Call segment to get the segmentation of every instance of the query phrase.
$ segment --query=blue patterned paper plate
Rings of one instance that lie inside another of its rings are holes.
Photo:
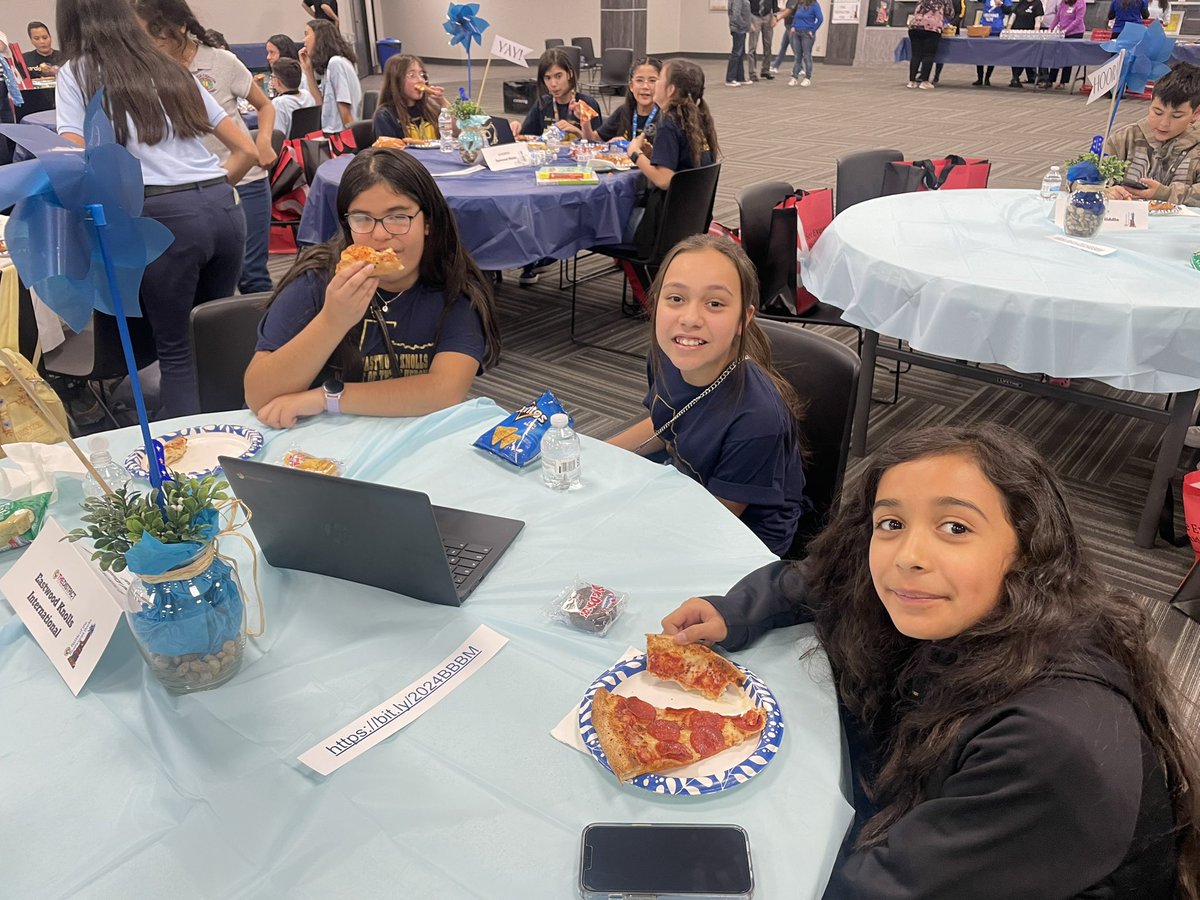
[[[187,450],[184,456],[171,467],[178,474],[186,478],[202,478],[222,471],[216,457],[227,456],[250,459],[265,445],[262,433],[255,429],[233,424],[211,424],[191,427],[154,437],[164,443],[180,436],[187,437]],[[149,478],[144,449],[139,447],[130,453],[124,460],[125,467],[133,476],[145,479]]]
[[[686,777],[674,777],[668,774],[645,774],[633,778],[630,783],[649,792],[676,795],[701,795],[729,789],[744,783],[762,771],[778,752],[784,734],[784,722],[777,700],[762,680],[745,668],[733,663],[747,677],[743,689],[752,703],[766,712],[766,723],[756,745],[738,762],[708,774]],[[588,751],[607,771],[611,770],[591,720],[593,698],[597,690],[603,687],[611,691],[624,682],[646,670],[646,658],[643,653],[617,664],[600,675],[588,688],[580,705],[578,722],[581,736]],[[747,752],[745,744],[737,749]],[[706,762],[720,758],[720,754]]]

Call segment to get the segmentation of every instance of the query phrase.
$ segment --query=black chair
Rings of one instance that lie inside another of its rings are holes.
[[[65,342],[42,356],[42,368],[45,373],[84,382],[114,427],[122,427],[109,405],[111,398],[105,395],[105,382],[129,376],[115,317],[101,312],[94,312],[90,323],[79,333],[68,332]],[[145,316],[127,318],[137,370],[141,370],[158,359],[152,330]]]
[[[1200,564],[1194,563],[1170,601],[1172,607],[1195,621],[1200,622]]]
[[[244,386],[245,371],[254,355],[258,326],[271,293],[265,292],[209,301],[194,307],[190,315],[190,336],[199,389],[200,410],[205,413],[241,409],[245,407]]]
[[[363,93],[361,113],[362,118],[368,120],[372,119],[377,108],[380,92],[376,90],[368,90]]]
[[[571,44],[579,48],[581,52],[580,57],[580,68],[579,73],[581,77],[584,73],[593,74],[598,70],[599,63],[595,55],[593,40],[589,37],[572,37]]]
[[[606,256],[623,263],[630,263],[642,283],[643,288],[648,288],[662,260],[670,249],[681,240],[692,235],[705,233],[709,228],[721,164],[715,163],[710,165],[676,172],[668,185],[658,231],[650,251],[644,256],[634,244],[603,245],[589,248],[589,252]],[[576,315],[577,287],[579,283],[622,270],[607,269],[581,279],[572,278],[571,317],[571,338],[575,343],[635,356],[639,355],[582,340],[576,336]],[[622,303],[625,303],[627,283],[625,279],[622,289]]]
[[[291,126],[287,135],[287,139],[298,139],[314,132],[322,131],[321,118],[321,106],[297,108],[292,115]]]
[[[802,328],[780,322],[755,319],[769,339],[774,366],[793,388],[805,406],[800,427],[807,453],[805,464],[805,491],[814,507],[802,517],[786,558],[803,559],[808,542],[824,527],[838,500],[850,448],[851,432],[860,368],[860,361],[853,351],[833,338]]]
[[[551,38],[549,39],[545,39],[545,49],[548,50],[557,47],[561,47],[565,45],[564,39]]]
[[[572,45],[564,45],[558,48],[565,53],[576,76],[577,82],[581,75],[582,54],[579,47]]]
[[[364,118],[351,123],[350,128],[355,143],[356,151],[371,147],[376,139],[375,129],[372,120]]]
[[[898,192],[888,184],[892,162],[900,162],[904,159],[902,151],[891,149],[855,151],[836,160],[835,216],[856,203]]]
[[[311,185],[319,166],[333,157],[330,143],[328,139],[314,139],[302,140],[300,144],[302,163],[307,183]]]
[[[820,302],[803,313],[794,315],[774,311],[783,308],[776,298],[785,297],[795,299],[797,287],[796,254],[797,238],[797,222],[794,212],[778,216],[774,215],[775,206],[795,192],[793,186],[787,182],[773,181],[753,185],[740,191],[737,196],[742,246],[757,271],[760,284],[760,315],[765,318],[855,328],[861,347],[862,334],[860,329],[842,318],[840,309]]]
[[[598,80],[594,89],[607,114],[608,108],[607,96],[623,97],[627,90],[630,71],[633,65],[634,51],[629,48],[606,48],[601,55]]]

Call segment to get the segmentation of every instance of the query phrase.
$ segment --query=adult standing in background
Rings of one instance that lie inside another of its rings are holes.
[[[954,12],[951,0],[918,0],[908,28],[911,49],[908,88],[934,89],[930,79],[935,57],[940,43],[944,26],[947,20]]]
[[[245,249],[245,218],[233,187],[252,166],[257,155],[253,143],[188,71],[160,51],[145,30],[131,26],[136,17],[129,0],[57,0],[57,27],[68,62],[59,70],[57,90],[57,132],[76,145],[85,146],[83,123],[88,102],[101,88],[116,140],[140,161],[145,191],[143,213],[171,230],[174,242],[145,269],[140,292],[142,307],[153,331],[162,375],[157,419],[199,413],[195,367],[189,339],[189,313],[196,304],[234,294]],[[213,133],[230,152],[222,164],[200,139]]]
[[[314,19],[306,25],[303,45],[299,52],[299,60],[303,69],[308,92],[322,109],[321,123],[323,132],[331,134],[340,133],[361,116],[362,90],[355,67],[357,57],[352,47],[329,21]]]
[[[47,26],[39,21],[31,21],[27,27],[27,31],[34,48],[22,55],[26,66],[34,77],[55,75],[65,60],[60,51],[53,48],[51,34]]]
[[[244,294],[270,291],[273,286],[267,265],[268,261],[271,196],[268,174],[277,156],[270,141],[275,121],[275,109],[244,64],[232,53],[208,44],[210,39],[185,0],[134,0],[135,13],[159,49],[189,70],[216,101],[233,123],[249,137],[249,131],[240,115],[238,104],[243,98],[255,108],[260,119],[256,146],[258,163],[236,185],[246,219],[245,253],[238,288]],[[213,136],[204,137],[205,146],[221,160],[228,156],[229,150]]]
[[[735,87],[747,81],[744,74],[744,61],[746,42],[752,19],[750,0],[729,0],[727,9],[732,46],[725,82],[726,86]]]
[[[794,58],[792,74],[787,86],[794,87],[798,83],[804,87],[810,86],[813,73],[813,50],[816,34],[824,20],[819,0],[801,0],[793,13],[791,35]]]
[[[772,75],[777,74],[785,59],[788,50],[792,43],[792,22],[800,0],[786,0],[785,6],[775,16],[774,20],[776,24],[783,22],[781,45],[769,71]]]
[[[948,24],[953,26],[955,36],[959,35],[961,31],[961,27],[966,15],[967,0],[952,0],[955,10],[954,14],[949,21]],[[932,83],[936,85],[940,80],[940,76],[944,68],[944,63],[937,63],[935,66],[932,79]]]
[[[302,0],[302,6],[306,13],[314,19],[327,21],[340,30],[340,21],[338,13],[338,0],[313,0],[309,2]]]
[[[1012,15],[1010,28],[1015,31],[1035,31],[1039,29],[1045,11],[1042,0],[1017,0],[1011,5]],[[1015,88],[1023,88],[1021,77],[1022,69],[1025,74],[1027,83],[1032,84],[1036,82],[1037,70],[1032,67],[1012,67],[1012,79],[1009,86]]]
[[[1059,0],[1053,10],[1047,13],[1044,24],[1052,30],[1061,33],[1068,39],[1082,39],[1085,31],[1086,0]],[[1040,89],[1063,89],[1071,82],[1072,68],[1068,66],[1061,70],[1061,79],[1056,86],[1055,81],[1059,73],[1059,69],[1039,69],[1038,81]]]
[[[1114,36],[1119,35],[1125,25],[1131,22],[1139,23],[1149,16],[1149,9],[1145,0],[1112,0],[1109,13],[1109,26]]]
[[[769,81],[775,77],[771,72],[773,29],[776,15],[779,11],[778,0],[751,0],[751,8],[752,20],[750,29],[748,50],[749,60],[748,76],[750,81],[756,81],[760,77]],[[763,49],[761,71],[758,67],[758,47],[760,36]]]

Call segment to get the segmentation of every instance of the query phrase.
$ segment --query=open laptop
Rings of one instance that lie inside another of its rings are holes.
[[[522,521],[432,505],[426,493],[310,472],[282,466],[227,457],[218,457],[233,492],[253,512],[250,527],[267,561],[273,566],[306,571],[377,587],[433,603],[458,606],[478,585],[525,525]]]

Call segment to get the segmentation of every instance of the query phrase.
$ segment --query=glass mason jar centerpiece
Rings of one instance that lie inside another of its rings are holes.
[[[484,127],[489,123],[489,117],[478,103],[470,99],[463,88],[459,88],[459,97],[450,103],[451,112],[455,119],[459,134],[460,157],[464,163],[472,164],[477,161],[483,148],[488,145]]]
[[[234,568],[216,549],[220,531],[218,505],[227,500],[227,483],[212,477],[163,482],[163,488],[145,494],[125,488],[84,501],[84,527],[71,531],[68,540],[91,539],[94,547],[92,557],[104,571],[128,571],[136,576],[127,593],[126,616],[140,651],[159,681],[171,692],[182,693],[213,688],[229,680],[240,668],[245,644],[243,594]]]
[[[1094,153],[1087,153],[1068,164],[1066,180],[1067,187],[1063,226],[1065,234],[1089,239],[1098,232],[1103,224],[1107,210],[1107,188],[1122,179],[1128,166],[1128,162],[1110,157],[1100,157]]]

